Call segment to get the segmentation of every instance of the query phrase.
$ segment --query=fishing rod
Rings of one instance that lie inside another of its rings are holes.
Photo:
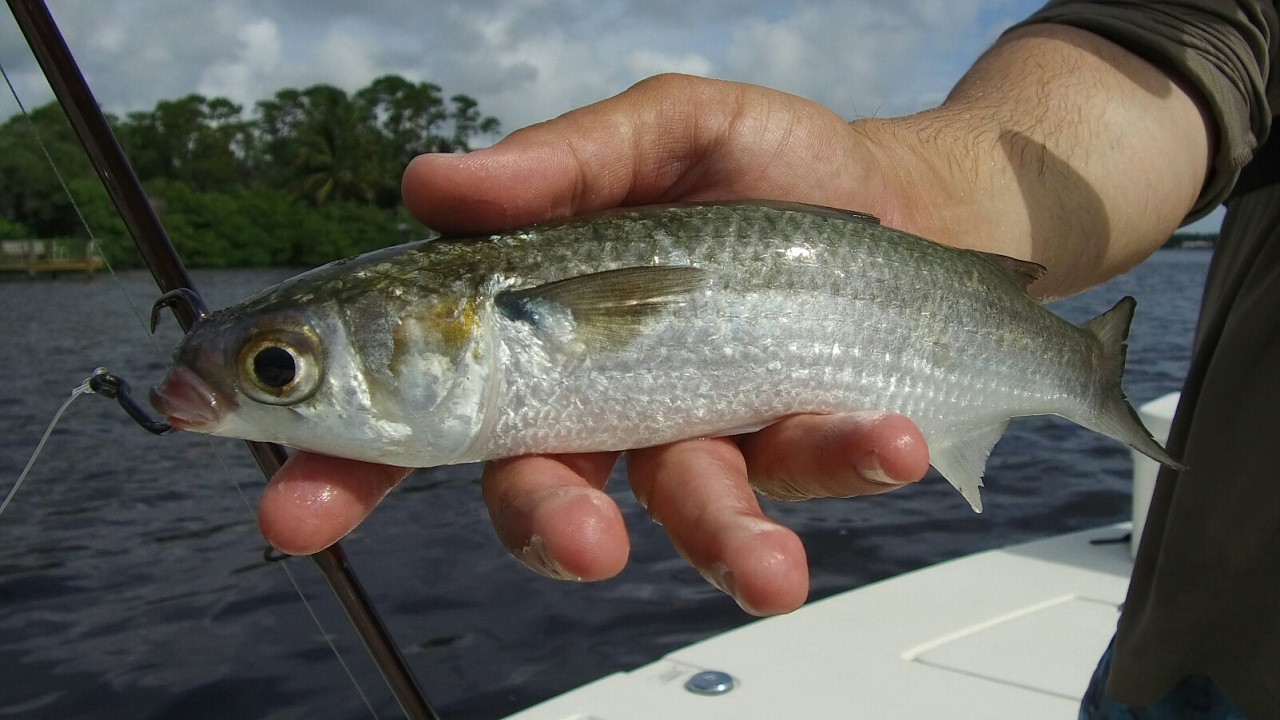
[[[147,266],[163,294],[153,313],[160,307],[171,307],[185,333],[204,313],[204,304],[177,252],[168,237],[43,0],[7,0],[12,13]],[[358,579],[338,543],[310,556],[323,574],[405,714],[412,720],[439,720]],[[270,479],[288,457],[283,447],[275,444],[250,441],[246,443],[263,473]],[[126,392],[116,399],[128,397]]]

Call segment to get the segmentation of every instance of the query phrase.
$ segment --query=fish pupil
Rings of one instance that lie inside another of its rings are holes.
[[[288,350],[278,347],[266,347],[256,353],[253,359],[253,371],[259,382],[268,387],[279,389],[283,388],[293,382],[297,375],[296,361],[293,356]]]

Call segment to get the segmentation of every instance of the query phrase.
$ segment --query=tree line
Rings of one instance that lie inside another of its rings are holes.
[[[1165,248],[1202,248],[1215,246],[1219,235],[1218,233],[1197,233],[1182,231],[1177,231],[1166,242],[1163,246]]]
[[[158,102],[154,108],[108,119],[179,252],[192,267],[311,265],[419,237],[428,232],[401,208],[399,189],[401,172],[412,157],[427,152],[466,152],[476,140],[496,135],[500,121],[482,113],[476,100],[462,93],[446,98],[440,86],[388,74],[351,94],[327,84],[279,91],[272,98],[256,102],[251,112],[225,98],[196,95]],[[24,117],[16,114],[0,126],[0,238],[85,237],[86,231],[44,154],[48,153],[109,260],[117,266],[138,263],[131,242],[60,107],[52,101]]]

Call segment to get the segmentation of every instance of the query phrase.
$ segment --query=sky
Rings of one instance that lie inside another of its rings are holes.
[[[282,88],[327,83],[352,91],[387,73],[439,84],[447,95],[462,92],[477,98],[482,111],[500,118],[506,132],[621,92],[643,78],[663,72],[680,72],[759,84],[807,97],[848,118],[902,115],[938,104],[967,67],[1002,31],[1037,8],[1042,0],[384,0],[364,4],[337,0],[223,0],[197,3],[168,0],[47,0],[51,10],[98,99],[107,111],[120,114],[191,93],[227,97],[248,107]],[[0,13],[0,59],[24,104],[32,108],[53,98],[11,16]],[[1213,231],[1221,222],[1220,212],[1188,229]],[[0,118],[18,110],[11,96],[0,95]]]

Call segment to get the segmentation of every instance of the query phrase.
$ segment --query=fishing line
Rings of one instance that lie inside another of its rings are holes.
[[[358,694],[374,720],[380,720],[380,717],[372,705],[359,682],[334,643],[332,635],[326,630],[320,619],[305,596],[296,578],[288,566],[287,561],[283,561],[278,563],[290,581],[307,611],[323,637],[333,652],[335,657],[351,681]]]
[[[306,597],[296,578],[288,566],[287,561],[275,562],[282,568],[305,608],[359,695],[374,720],[379,720],[379,716],[355,675],[334,643],[332,635],[326,629],[321,620]],[[226,470],[242,502],[251,516],[257,519],[253,507],[240,484],[236,481],[225,459],[209,437],[204,438]]]
[[[22,472],[0,506],[0,516],[5,511],[24,482],[33,466],[43,450],[53,430],[73,401],[81,395],[94,392],[89,385],[92,376],[83,381],[80,385],[73,389],[70,396],[57,411],[49,424]]]
[[[148,323],[144,320],[138,309],[124,289],[123,285],[106,255],[100,242],[89,225],[81,209],[43,140],[2,63],[0,63],[0,72],[22,116],[27,130],[40,148],[57,180],[72,206],[82,226],[90,239],[90,246],[96,251],[114,282],[113,285],[121,295],[126,305],[144,330],[154,348],[159,352],[159,348],[150,332]]]
[[[36,142],[72,206],[93,247],[101,258],[125,304],[143,329],[145,335],[157,353],[162,352],[147,322],[124,289],[123,284],[103,251],[102,245],[93,231],[17,92],[4,66],[0,63],[0,72],[23,118],[27,130]],[[305,608],[327,643],[372,717],[378,720],[378,715],[353,672],[334,643],[332,637],[307,599],[291,570],[282,561],[281,566]],[[58,410],[20,476],[0,506],[0,515],[7,508],[41,453],[54,428],[70,405],[80,395],[93,392],[89,385],[92,375],[74,389],[71,395]],[[253,508],[221,451],[210,441],[210,447],[223,466],[252,518],[257,519]],[[97,372],[106,370],[99,368]]]

